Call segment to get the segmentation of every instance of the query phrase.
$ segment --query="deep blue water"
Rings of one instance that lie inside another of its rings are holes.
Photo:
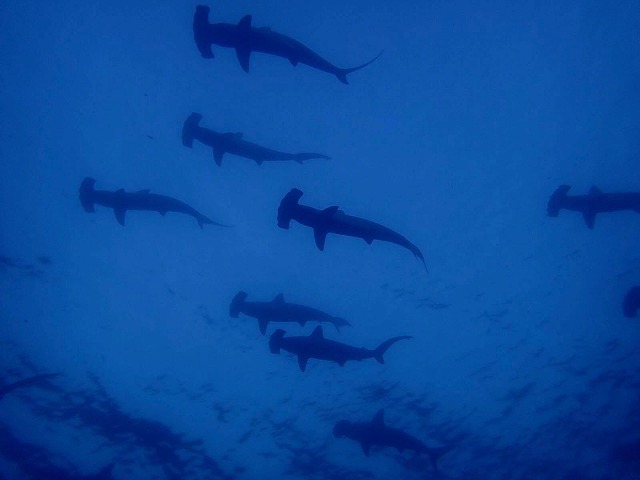
[[[559,1],[242,1],[210,3],[210,21],[236,23],[249,12],[256,27],[266,26],[297,39],[340,67],[356,66],[383,52],[373,64],[349,75],[350,86],[323,72],[270,55],[252,53],[250,73],[243,72],[233,49],[214,46],[215,59],[202,59],[192,37],[193,2],[5,2],[0,4],[0,386],[44,372],[61,375],[8,393],[0,401],[0,479],[86,478],[113,463],[113,479],[483,479],[635,480],[640,479],[640,319],[622,316],[622,299],[629,288],[640,283],[640,216],[633,212],[601,214],[590,231],[579,213],[562,210],[557,218],[546,216],[547,199],[560,184],[572,185],[571,194],[584,195],[594,184],[606,192],[640,192],[640,2]],[[392,336],[414,336],[391,347],[382,365],[371,359],[344,365],[312,359],[302,374],[294,355],[269,353],[268,338],[280,326],[290,335],[309,335],[317,325],[270,325],[263,337],[254,318],[228,316],[231,299],[242,289],[251,301],[269,301],[282,292],[287,301],[317,307],[352,323],[339,332],[325,324],[325,337],[370,349]],[[333,205],[401,232],[422,250],[430,273],[405,248],[329,234],[324,252],[317,250],[312,230],[293,221],[288,231],[275,223],[279,201],[294,186],[305,192],[300,203],[322,209]],[[203,230],[187,215],[129,211],[123,228],[108,207],[85,213],[78,198],[79,184],[89,175],[101,190],[151,191],[180,199],[228,228],[205,225]],[[210,149],[197,141],[190,150],[181,144],[182,123],[192,111],[203,114],[202,126],[221,132],[242,132],[248,141],[287,152],[322,152],[332,159],[261,164],[228,154],[218,168]],[[387,425],[400,428],[431,446],[452,446],[440,461],[438,478],[427,457],[374,446],[368,458],[356,442],[333,437],[337,420],[368,421],[383,407]]]

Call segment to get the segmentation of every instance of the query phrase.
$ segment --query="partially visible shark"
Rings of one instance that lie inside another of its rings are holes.
[[[601,213],[627,210],[631,210],[640,213],[640,192],[606,193],[603,192],[597,187],[593,185],[587,195],[582,195],[568,196],[567,194],[570,189],[570,185],[560,185],[551,196],[548,202],[547,211],[548,215],[552,217],[558,217],[560,209],[564,209],[581,212],[588,228],[593,229],[595,220],[596,214]]]
[[[230,316],[234,318],[238,317],[239,313],[243,313],[258,320],[260,332],[264,335],[268,326],[269,322],[282,322],[297,323],[303,326],[310,321],[323,322],[332,323],[339,332],[340,327],[351,325],[347,321],[341,318],[334,317],[320,310],[311,307],[285,302],[283,294],[279,294],[270,302],[246,302],[247,293],[241,290],[233,299],[230,306]]]
[[[342,367],[348,361],[352,360],[359,361],[370,358],[374,358],[380,363],[384,363],[383,355],[389,347],[398,341],[413,338],[409,336],[398,336],[387,340],[374,349],[359,348],[324,338],[322,326],[317,326],[309,336],[298,336],[284,337],[286,332],[280,328],[271,335],[269,342],[270,351],[275,354],[279,354],[281,349],[297,355],[300,370],[304,373],[308,360],[312,358],[336,362]]]
[[[389,228],[368,220],[346,214],[335,205],[322,210],[299,204],[299,200],[304,193],[295,187],[282,199],[278,211],[278,227],[289,230],[291,219],[303,225],[310,227],[314,230],[315,241],[319,250],[323,251],[327,234],[332,233],[361,238],[369,245],[375,240],[390,242],[401,246],[412,252],[414,256],[421,260],[425,269],[427,269],[424,257],[419,248],[403,236]]]
[[[315,159],[330,159],[326,155],[315,153],[286,153],[264,147],[244,140],[242,133],[220,133],[204,128],[199,125],[202,118],[201,114],[194,112],[184,121],[182,132],[182,142],[185,147],[192,148],[194,139],[208,146],[212,147],[215,164],[221,166],[223,155],[227,153],[254,160],[259,165],[266,161],[294,161],[301,164],[306,160]]]
[[[41,374],[30,377],[8,384],[4,385],[0,385],[0,400],[6,394],[18,389],[37,385],[45,382],[60,375],[60,373],[52,373],[50,374]]]
[[[337,422],[333,430],[333,435],[337,438],[347,437],[360,443],[364,453],[368,458],[371,446],[387,446],[395,448],[400,452],[407,450],[412,450],[420,454],[427,454],[429,457],[435,470],[438,471],[437,461],[441,456],[450,451],[452,447],[442,447],[432,448],[428,447],[421,441],[415,437],[401,430],[386,425],[384,421],[384,409],[378,411],[370,422],[352,422],[345,420]]]
[[[623,311],[625,316],[631,318],[637,316],[637,312],[640,307],[640,287],[636,286],[630,289],[625,296],[623,302]]]
[[[375,61],[382,53],[366,63],[350,68],[340,68],[332,64],[298,41],[290,37],[273,31],[268,27],[258,28],[252,26],[252,15],[245,15],[237,25],[226,23],[209,24],[210,7],[201,5],[196,7],[193,22],[194,39],[202,58],[215,58],[211,46],[215,44],[221,46],[235,49],[239,61],[244,71],[249,73],[250,56],[252,52],[260,52],[286,58],[296,67],[299,63],[305,64],[311,67],[335,75],[343,84],[348,84],[347,75],[363,68]]]
[[[114,192],[108,191],[94,190],[96,180],[87,176],[81,183],[79,195],[82,206],[86,212],[95,212],[94,203],[109,208],[113,208],[118,223],[125,226],[125,215],[128,210],[136,210],[155,211],[164,216],[169,211],[182,213],[195,217],[201,229],[205,223],[220,226],[227,226],[213,221],[185,203],[171,197],[152,193],[147,189],[136,192],[125,192],[123,188]]]

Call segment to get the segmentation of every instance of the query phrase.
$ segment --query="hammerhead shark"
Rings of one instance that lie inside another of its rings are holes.
[[[623,301],[623,311],[625,316],[630,318],[637,316],[637,312],[640,307],[640,287],[636,286],[631,288],[627,293]]]
[[[30,377],[8,384],[4,385],[0,385],[0,400],[6,394],[11,392],[15,390],[40,384],[48,380],[56,377],[60,375],[59,373],[54,373],[50,374],[43,374],[37,375]]]
[[[330,159],[326,155],[315,153],[286,153],[271,149],[243,140],[243,133],[220,133],[204,128],[199,125],[202,118],[201,114],[194,112],[184,121],[182,132],[182,142],[185,147],[192,148],[194,139],[212,148],[214,161],[220,167],[224,154],[228,153],[254,160],[259,166],[265,161],[294,161],[301,164],[306,160],[315,159]]]
[[[245,15],[237,25],[226,23],[209,24],[209,6],[196,6],[193,22],[193,30],[195,42],[200,53],[203,58],[215,58],[211,46],[214,44],[235,49],[240,64],[245,72],[249,73],[250,56],[252,52],[260,52],[288,59],[294,67],[301,63],[311,67],[335,75],[343,84],[348,84],[347,74],[362,69],[377,59],[380,55],[361,65],[350,68],[340,68],[332,64],[295,39],[273,31],[269,27],[257,28],[252,26],[252,15]]]
[[[333,430],[334,437],[338,438],[347,437],[360,443],[364,453],[368,458],[371,446],[387,446],[395,448],[402,453],[405,450],[412,450],[419,454],[427,454],[429,457],[435,470],[438,471],[437,461],[441,456],[450,451],[452,447],[443,447],[431,448],[426,446],[423,442],[409,434],[401,430],[387,426],[384,421],[384,409],[378,411],[370,422],[352,422],[345,420],[337,422]]]
[[[284,337],[286,332],[280,328],[271,335],[269,342],[270,351],[275,354],[279,354],[282,349],[298,356],[298,364],[303,373],[310,358],[337,362],[342,368],[347,361],[354,360],[359,361],[370,358],[374,358],[380,363],[384,363],[383,355],[390,346],[400,340],[413,338],[409,336],[398,336],[387,340],[374,349],[359,348],[324,338],[322,326],[317,326],[309,336],[298,336]]]
[[[136,192],[125,192],[123,188],[114,192],[108,191],[94,190],[96,180],[87,176],[81,183],[79,194],[81,203],[85,211],[91,213],[95,211],[94,204],[102,205],[108,208],[113,208],[117,220],[123,227],[125,223],[125,215],[128,210],[136,210],[157,211],[163,216],[169,211],[183,213],[194,217],[201,229],[205,223],[220,226],[227,226],[213,221],[185,203],[171,197],[152,193],[147,189]]]
[[[548,202],[547,211],[549,216],[554,217],[558,216],[560,209],[564,209],[581,212],[588,228],[593,230],[596,214],[601,213],[627,210],[631,210],[640,213],[640,192],[612,193],[604,193],[597,186],[592,186],[588,194],[584,195],[568,196],[567,194],[570,188],[568,185],[560,185],[551,196]]]
[[[279,294],[270,302],[246,302],[247,293],[241,290],[233,299],[230,306],[230,316],[234,318],[238,318],[239,313],[243,313],[258,320],[260,332],[265,335],[269,322],[284,322],[297,323],[303,326],[310,321],[332,323],[338,331],[343,326],[350,326],[349,322],[341,318],[334,317],[320,310],[311,307],[285,302],[283,294]]]
[[[371,244],[375,240],[390,242],[406,248],[422,261],[424,267],[428,272],[423,255],[417,246],[401,235],[386,227],[368,220],[346,214],[336,206],[331,206],[322,210],[298,204],[299,200],[304,193],[296,187],[287,193],[281,202],[278,211],[278,227],[289,230],[291,220],[312,228],[314,232],[315,241],[319,250],[323,251],[327,234],[332,233],[364,239],[367,244]]]

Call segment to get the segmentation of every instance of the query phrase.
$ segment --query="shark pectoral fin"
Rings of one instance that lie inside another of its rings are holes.
[[[371,245],[374,239],[373,237],[365,237],[364,240],[368,245]]]
[[[159,213],[162,215],[160,216],[165,216],[167,212],[167,210],[159,210]]]
[[[217,166],[221,166],[222,159],[225,152],[223,149],[215,148],[213,150],[213,154],[214,160]]]
[[[372,422],[372,423],[381,426],[379,425],[384,425],[384,409],[380,409],[374,416]]]
[[[314,235],[315,241],[317,246],[320,251],[324,251],[325,244],[327,232],[326,230],[322,230],[319,228],[315,228],[314,231]]]
[[[370,456],[370,444],[362,441],[361,446],[364,454],[368,457]]]
[[[596,213],[590,210],[583,213],[583,217],[587,226],[590,230],[594,228],[595,217]]]
[[[289,58],[290,63],[294,66],[297,66],[299,62],[298,61],[297,59],[293,58]]]
[[[255,159],[256,162],[259,167],[263,162],[263,160],[261,159]]]
[[[337,361],[337,362],[340,367],[344,367],[344,366],[346,362],[346,360],[339,360],[341,361]]]
[[[259,329],[262,335],[264,335],[266,334],[266,330],[269,322],[269,320],[264,319],[260,318],[262,319],[258,319],[259,327]]]
[[[117,220],[123,227],[125,224],[125,219],[126,209],[122,208],[114,208],[114,212]]]
[[[279,293],[272,301],[272,303],[281,304],[285,303],[284,296],[282,293]]]
[[[249,73],[249,67],[251,50],[249,48],[240,46],[236,48],[236,53],[241,66],[243,70],[247,73]]]
[[[301,371],[303,372],[306,370],[306,366],[308,361],[308,357],[304,357],[300,355],[298,357],[298,364]]]

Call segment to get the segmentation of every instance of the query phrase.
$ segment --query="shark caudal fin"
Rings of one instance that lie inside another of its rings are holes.
[[[422,253],[418,247],[412,244],[409,248],[416,258],[418,258],[422,262],[426,272],[429,273],[428,269],[426,265],[426,262]]]
[[[564,199],[571,187],[567,185],[560,185],[554,192],[551,196],[548,202],[547,208],[547,212],[548,216],[552,217],[556,217],[559,215],[559,211],[563,205]]]
[[[95,212],[94,203],[93,199],[94,187],[96,180],[87,176],[82,182],[79,191],[79,197],[84,210],[87,212],[91,213]]]
[[[276,354],[280,354],[280,348],[281,342],[286,332],[281,329],[277,329],[271,336],[269,340],[269,346],[271,353]]]
[[[202,115],[196,112],[192,112],[189,116],[185,121],[183,125],[182,132],[182,143],[185,147],[192,148],[193,144],[194,136],[194,130],[199,127],[199,124],[202,118]]]
[[[429,457],[433,467],[436,472],[439,472],[438,466],[438,462],[439,458],[450,451],[454,447],[450,446],[445,447],[427,448],[426,452]]]
[[[201,214],[198,214],[196,217],[198,224],[202,230],[204,224],[208,224],[217,226],[230,228],[232,226],[224,224],[223,224],[216,222]]]
[[[238,318],[240,312],[241,312],[244,302],[248,295],[243,291],[239,291],[234,297],[231,302],[230,307],[229,313],[232,318]]]
[[[315,153],[300,153],[296,154],[293,154],[292,157],[293,160],[302,165],[304,161],[312,159],[328,159],[332,158],[328,156],[323,154]]]
[[[211,42],[209,38],[208,31],[210,23],[208,19],[210,8],[207,6],[200,5],[196,7],[193,20],[193,32],[196,45],[200,53],[203,58],[215,58],[211,47]]]
[[[298,200],[302,197],[303,193],[302,191],[296,188],[294,188],[289,191],[281,201],[280,205],[278,209],[278,217],[277,219],[278,227],[285,229],[289,229],[290,223],[292,216],[292,209],[298,205]]]
[[[410,336],[397,336],[399,337],[394,337],[384,342],[375,349],[373,353],[373,356],[379,363],[384,364],[384,360],[383,356],[386,351],[395,343],[401,340],[414,338]]]
[[[369,65],[379,58],[383,52],[382,50],[377,56],[365,63],[355,67],[344,69],[337,69],[335,74],[338,79],[344,84],[348,84],[347,75],[351,73],[361,69]]]
[[[640,287],[634,287],[629,290],[625,296],[623,303],[623,311],[625,316],[629,318],[635,317],[637,316],[637,312],[640,307]]]
[[[340,328],[346,326],[351,326],[351,324],[346,320],[342,318],[337,317],[333,317],[330,321],[335,327],[338,332],[340,332]]]

